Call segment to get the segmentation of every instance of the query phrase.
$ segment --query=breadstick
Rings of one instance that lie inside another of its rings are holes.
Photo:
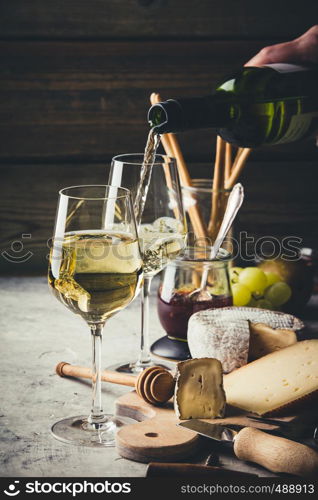
[[[224,182],[229,179],[231,173],[232,163],[232,146],[230,143],[226,142],[225,149],[225,167]]]
[[[251,152],[251,148],[244,148],[242,152],[238,151],[236,159],[235,159],[229,179],[226,180],[225,184],[225,188],[228,189],[232,189],[237,180],[245,166],[247,158],[248,158]]]
[[[218,220],[219,198],[220,189],[222,188],[222,168],[224,165],[225,141],[219,136],[217,136],[216,150],[216,154],[214,170],[213,179],[212,195],[211,214],[210,219],[208,227],[208,231],[209,235],[213,236],[214,231],[215,232]]]

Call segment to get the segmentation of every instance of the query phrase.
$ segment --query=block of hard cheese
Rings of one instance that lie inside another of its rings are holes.
[[[294,330],[275,328],[277,329],[272,328],[266,324],[249,322],[250,334],[249,357],[250,360],[254,360],[275,351],[289,346],[297,342],[297,336]]]
[[[259,415],[269,415],[283,412],[287,407],[300,406],[306,399],[318,397],[318,339],[298,342],[290,346],[267,355],[256,360],[224,376],[224,387],[228,404]]]
[[[176,414],[179,419],[204,418],[214,418],[223,416],[225,408],[225,395],[223,387],[223,380],[222,365],[217,359],[209,358],[201,358],[197,359],[192,359],[177,363],[175,394],[174,401]]]

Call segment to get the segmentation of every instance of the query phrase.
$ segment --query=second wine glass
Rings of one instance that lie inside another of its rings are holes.
[[[151,358],[149,344],[149,296],[152,279],[158,273],[172,260],[180,254],[185,245],[187,231],[177,167],[174,159],[164,155],[156,154],[153,165],[149,165],[149,174],[147,178],[147,184],[143,186],[143,210],[139,217],[138,234],[143,261],[144,279],[141,295],[141,321],[140,350],[138,360],[126,363],[116,369],[120,371],[127,371],[133,373],[137,373],[148,367],[159,363],[154,363]],[[131,192],[133,203],[136,199],[140,185],[142,171],[145,167],[143,154],[125,154],[113,157],[108,183],[112,185],[128,188]]]

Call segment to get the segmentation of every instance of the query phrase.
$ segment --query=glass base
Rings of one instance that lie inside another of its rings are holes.
[[[55,423],[51,428],[51,432],[54,437],[60,441],[66,443],[90,447],[108,447],[115,446],[115,436],[118,429],[125,425],[136,423],[135,421],[127,417],[105,415],[105,418],[97,424],[90,424],[87,416],[78,416],[65,418]]]
[[[151,347],[151,351],[155,356],[168,361],[173,362],[177,362],[186,360],[192,358],[188,347],[188,343],[186,342],[170,338],[168,336],[164,336],[153,343]]]
[[[168,362],[164,364],[155,360],[151,360],[148,362],[144,363],[140,363],[139,361],[127,363],[113,365],[109,367],[106,368],[109,370],[116,371],[116,372],[132,374],[137,375],[144,370],[149,367],[156,366],[162,367],[166,369],[171,370],[172,368],[171,364]]]

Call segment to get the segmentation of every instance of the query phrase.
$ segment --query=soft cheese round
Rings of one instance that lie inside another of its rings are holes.
[[[241,319],[234,322],[229,322],[221,327],[212,324],[208,316],[204,310],[192,315],[189,321],[188,328],[188,341],[190,352],[192,357],[198,358],[207,356],[218,359],[222,363],[223,371],[227,373],[247,363],[249,347],[249,339],[250,335],[248,321]]]
[[[296,331],[301,329],[305,326],[299,319],[291,315],[282,313],[255,308],[239,307],[226,307],[228,308],[211,309],[200,311],[192,315],[188,323],[188,334],[187,334],[189,349],[192,357],[203,357],[207,356],[219,359],[222,364],[224,372],[228,373],[235,369],[240,367],[247,363],[249,348],[250,331],[248,321],[259,323],[264,323],[274,328],[288,328]]]

